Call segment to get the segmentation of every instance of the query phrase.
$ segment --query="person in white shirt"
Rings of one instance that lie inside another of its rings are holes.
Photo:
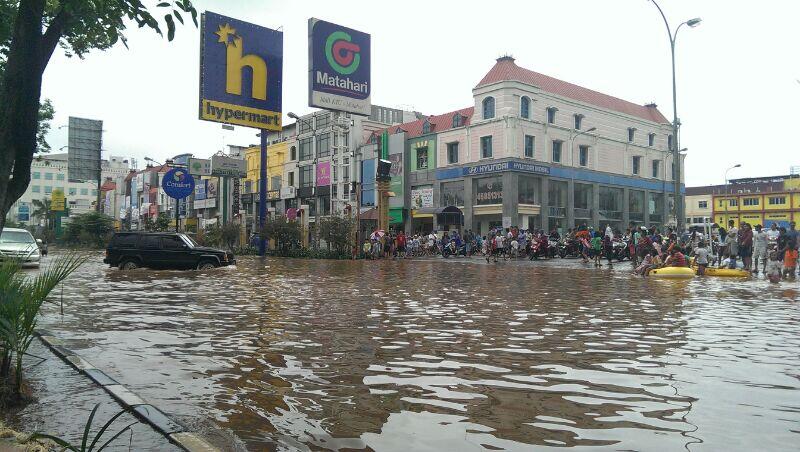
[[[761,262],[764,272],[766,273],[767,258],[768,236],[767,232],[763,230],[761,225],[756,225],[754,234],[753,235],[753,273],[758,274],[758,270],[759,262]]]
[[[511,254],[514,258],[518,257],[519,249],[519,243],[516,239],[512,239],[511,244]]]

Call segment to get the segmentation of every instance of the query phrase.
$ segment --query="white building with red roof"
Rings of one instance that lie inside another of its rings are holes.
[[[407,208],[409,220],[404,226],[409,231],[432,229],[468,229],[485,234],[490,228],[511,226],[562,231],[583,224],[624,229],[630,224],[661,226],[668,222],[672,195],[671,125],[654,104],[636,104],[520,67],[511,57],[501,57],[473,90],[474,106],[388,128],[389,137],[405,133],[403,150],[406,170],[400,177],[406,185],[401,195],[392,199],[392,208]],[[428,199],[426,206],[420,206],[418,199]],[[463,213],[463,220],[458,220],[454,212]]]

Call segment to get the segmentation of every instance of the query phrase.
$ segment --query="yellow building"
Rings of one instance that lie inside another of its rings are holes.
[[[246,213],[246,230],[251,233],[258,212],[260,173],[260,146],[251,146],[245,150],[245,158],[247,166],[247,176],[242,180],[241,189],[242,206]],[[282,180],[284,167],[290,147],[291,140],[269,145],[267,149],[267,194],[268,210],[271,203],[276,203],[281,199],[280,192],[281,187],[285,185]]]
[[[785,186],[784,191],[766,192],[740,192],[720,194],[713,194],[714,221],[721,225],[727,225],[729,220],[733,220],[737,226],[742,222],[746,222],[752,225],[760,224],[768,228],[773,222],[781,226],[787,226],[790,221],[800,221],[800,191],[788,189]]]

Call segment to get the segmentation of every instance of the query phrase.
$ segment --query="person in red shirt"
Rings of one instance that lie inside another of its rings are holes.
[[[402,258],[406,258],[406,244],[407,242],[406,237],[403,231],[400,231],[396,238],[397,249],[396,249],[398,257]]]
[[[665,267],[687,267],[687,262],[684,254],[683,254],[678,246],[676,246],[671,249],[670,255],[665,261]]]

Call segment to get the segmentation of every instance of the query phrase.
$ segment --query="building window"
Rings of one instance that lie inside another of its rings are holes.
[[[743,205],[746,206],[756,206],[760,205],[759,198],[745,198],[743,201]]]
[[[302,119],[298,119],[299,127],[299,134],[309,133],[312,129],[312,119],[310,119],[306,120],[301,118]]]
[[[526,157],[533,158],[535,151],[535,137],[531,135],[525,135],[524,144],[524,156]]]
[[[53,180],[53,174],[51,173],[45,173],[45,180]]]
[[[562,148],[563,141],[559,140],[553,140],[552,143],[552,161],[556,163],[560,163],[561,162],[561,158]]]
[[[636,128],[628,128],[628,141],[629,143],[633,143],[635,138],[635,134]]]
[[[94,189],[92,191],[92,196],[95,197],[97,196],[97,191],[98,190]]]
[[[652,170],[651,174],[653,178],[658,178],[659,176],[659,161],[657,160],[653,160],[652,163]]]
[[[495,99],[492,97],[488,97],[483,100],[482,104],[483,108],[483,119],[491,119],[495,117]]]
[[[291,146],[290,151],[290,160],[295,161],[293,160],[297,160],[297,150],[296,146]]]
[[[35,193],[40,193],[40,186],[38,185],[33,185],[32,188],[32,192]]]
[[[295,184],[295,173],[293,172],[289,172],[288,175],[288,185],[290,186],[294,186]]]
[[[772,197],[769,197],[768,201],[770,205],[782,205],[786,204],[786,200],[785,196],[776,196]]]
[[[546,109],[547,121],[550,124],[555,124],[555,120],[557,109],[558,108],[553,107],[549,107]]]
[[[452,119],[452,127],[455,128],[460,127],[462,126],[463,118],[459,113],[455,113]]]
[[[88,189],[86,188],[81,188],[81,195],[84,196],[88,196]]]
[[[445,182],[441,184],[440,191],[440,206],[464,206],[464,181],[457,181],[455,182]]]
[[[674,180],[675,180],[676,176],[676,169],[674,161],[671,165],[671,179]]]
[[[313,170],[313,165],[307,165],[299,168],[300,178],[300,187],[303,188],[308,187],[312,187],[314,179]]]
[[[737,207],[738,205],[738,199],[729,199],[729,206],[732,207]]]
[[[655,138],[656,134],[654,133],[649,133],[648,136],[648,146],[652,147],[655,143]]]
[[[582,114],[575,114],[574,117],[574,129],[576,130],[580,130],[581,128],[583,116]]]
[[[485,205],[502,204],[503,187],[501,175],[493,177],[481,178],[477,180],[477,184],[475,196],[475,204],[480,205]]]
[[[327,133],[316,136],[316,141],[317,157],[324,157],[329,156],[331,152],[330,139],[330,134],[328,133]]]
[[[309,137],[310,138],[305,138],[300,140],[299,144],[300,150],[300,161],[311,160],[313,157],[313,138]]]
[[[77,194],[77,189],[75,188],[69,188],[69,195],[73,196]]]
[[[492,158],[492,136],[486,136],[480,138],[481,158]]]
[[[330,115],[328,114],[323,114],[325,115],[320,115],[316,117],[316,129],[319,130],[327,128],[330,124]]]
[[[458,153],[458,143],[456,142],[454,143],[447,143],[447,160],[448,164],[453,164],[458,163],[459,158]]]
[[[706,201],[698,201],[698,208],[703,209],[707,209],[708,207],[708,202]]]
[[[668,135],[667,139],[668,143],[668,150],[672,150],[673,148],[673,137],[672,135]]]
[[[579,148],[579,165],[583,167],[589,166],[588,165],[588,160],[589,146],[585,145],[580,145]]]
[[[429,134],[431,131],[431,125],[429,121],[427,120],[423,123],[422,132],[424,134]]]
[[[52,186],[45,186],[45,194],[51,194],[52,192]]]
[[[422,147],[420,148],[416,148],[416,154],[417,170],[428,169],[428,147]]]
[[[521,97],[520,108],[520,115],[521,117],[526,119],[530,119],[530,98],[526,96]]]
[[[538,191],[539,181],[538,179],[532,177],[520,175],[518,181],[518,202],[522,204],[537,204],[537,199],[536,192]]]
[[[333,164],[331,170],[332,168],[332,174],[333,182],[338,182],[338,165]],[[335,189],[336,188],[336,184],[332,187]]]
[[[62,181],[65,179],[65,178],[63,173],[58,173],[56,176],[57,180]]]
[[[281,176],[272,176],[271,179],[271,190],[280,190],[281,188]]]
[[[633,156],[632,161],[632,172],[635,176],[640,174],[640,170],[641,156]]]
[[[32,175],[32,179],[40,179],[41,177],[41,173],[39,172],[33,172]]]

